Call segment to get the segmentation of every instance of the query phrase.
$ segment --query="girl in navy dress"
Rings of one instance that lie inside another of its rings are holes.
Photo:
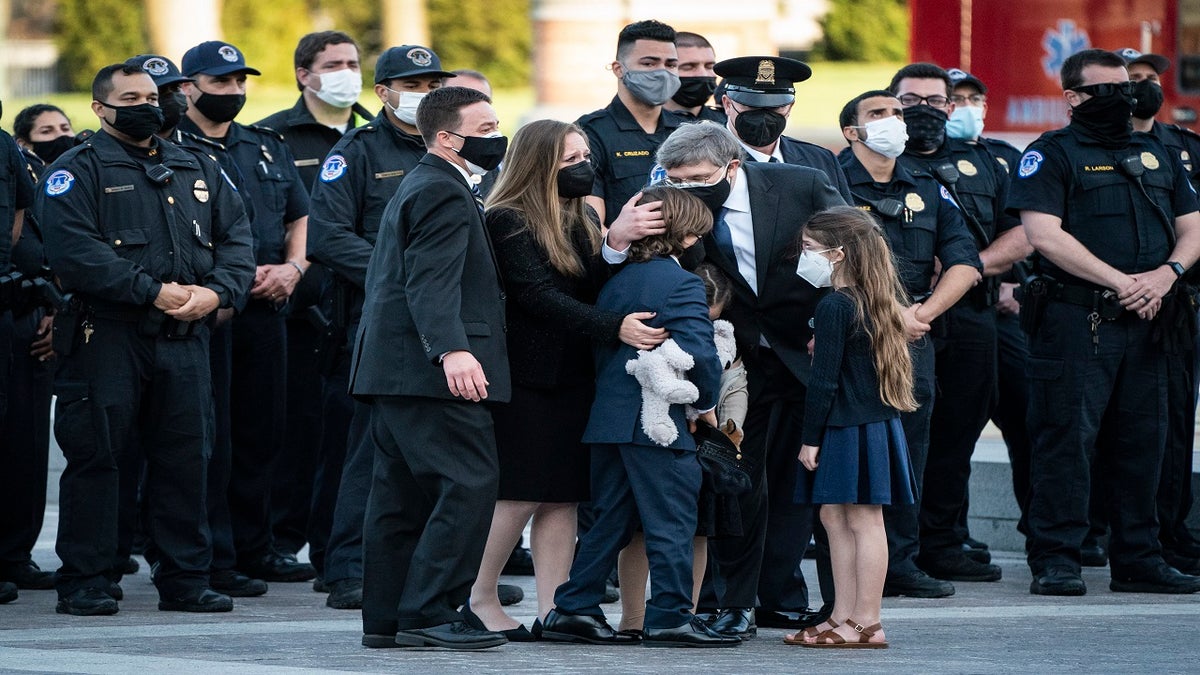
[[[880,622],[881,601],[888,560],[882,505],[915,503],[916,486],[898,413],[915,410],[912,366],[902,313],[906,298],[881,229],[868,213],[851,207],[836,207],[813,216],[802,231],[802,250],[797,273],[815,286],[834,288],[817,305],[814,318],[814,364],[808,385],[796,497],[799,502],[821,505],[820,518],[828,534],[836,595],[830,620],[784,639],[806,647],[847,648],[884,648],[888,646]]]

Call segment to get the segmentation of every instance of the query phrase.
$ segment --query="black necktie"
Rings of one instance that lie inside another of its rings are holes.
[[[480,190],[478,184],[471,182],[473,183],[469,183],[470,190],[475,200],[477,207],[482,215],[484,212],[484,203],[481,191]]]
[[[712,231],[714,240],[723,254],[732,262],[736,264],[737,260],[732,240],[731,231],[726,221],[727,208],[722,207]]]
[[[775,156],[771,156],[768,161],[768,163],[780,163],[779,159]]]

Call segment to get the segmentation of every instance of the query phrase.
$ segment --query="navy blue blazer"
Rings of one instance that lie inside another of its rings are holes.
[[[676,261],[668,257],[658,257],[643,263],[631,263],[618,272],[603,288],[596,303],[597,308],[624,316],[633,312],[657,312],[656,316],[648,322],[652,326],[666,328],[678,346],[693,357],[695,364],[686,376],[699,389],[699,399],[692,405],[699,410],[708,410],[717,404],[722,368],[715,346],[712,322],[709,318],[703,283],[697,276],[682,269]],[[622,342],[610,341],[595,346],[596,370],[596,394],[583,440],[592,444],[630,444],[660,447],[643,432],[641,421],[641,386],[625,369],[627,361],[637,357],[637,349]],[[683,405],[671,405],[670,413],[680,433],[670,448],[694,451],[695,443],[688,430]]]

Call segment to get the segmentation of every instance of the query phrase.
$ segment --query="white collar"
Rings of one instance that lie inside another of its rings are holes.
[[[722,206],[732,211],[736,211],[746,213],[750,213],[750,199],[747,180],[743,167],[740,166],[736,169],[734,182],[729,195]]]
[[[781,150],[781,136],[776,142],[773,152],[769,155],[763,153],[747,145],[739,139],[739,143],[748,154],[754,159],[759,162],[768,163],[773,156],[780,163],[784,162]]]

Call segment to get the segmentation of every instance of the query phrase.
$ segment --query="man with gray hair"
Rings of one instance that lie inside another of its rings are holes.
[[[809,323],[822,292],[796,275],[794,258],[789,255],[800,236],[800,229],[813,213],[845,203],[822,171],[784,163],[744,162],[741,144],[725,126],[704,122],[680,126],[658,147],[657,162],[665,173],[664,181],[687,190],[704,201],[714,213],[714,228],[702,241],[704,257],[730,277],[736,299],[721,316],[731,322],[752,383],[743,450],[753,468],[753,491],[740,499],[744,536],[714,541],[713,552],[725,587],[714,629],[725,634],[746,637],[756,634],[755,609],[757,597],[763,610],[775,615],[793,609],[776,603],[796,589],[805,592],[799,566],[804,547],[796,543],[809,541],[813,519],[811,507],[792,505],[792,499],[807,377],[811,367],[807,344],[813,334]],[[794,622],[819,623],[817,616],[788,616]],[[764,559],[764,541],[776,542]],[[768,428],[770,419],[782,422]],[[764,570],[770,579],[759,577]]]

